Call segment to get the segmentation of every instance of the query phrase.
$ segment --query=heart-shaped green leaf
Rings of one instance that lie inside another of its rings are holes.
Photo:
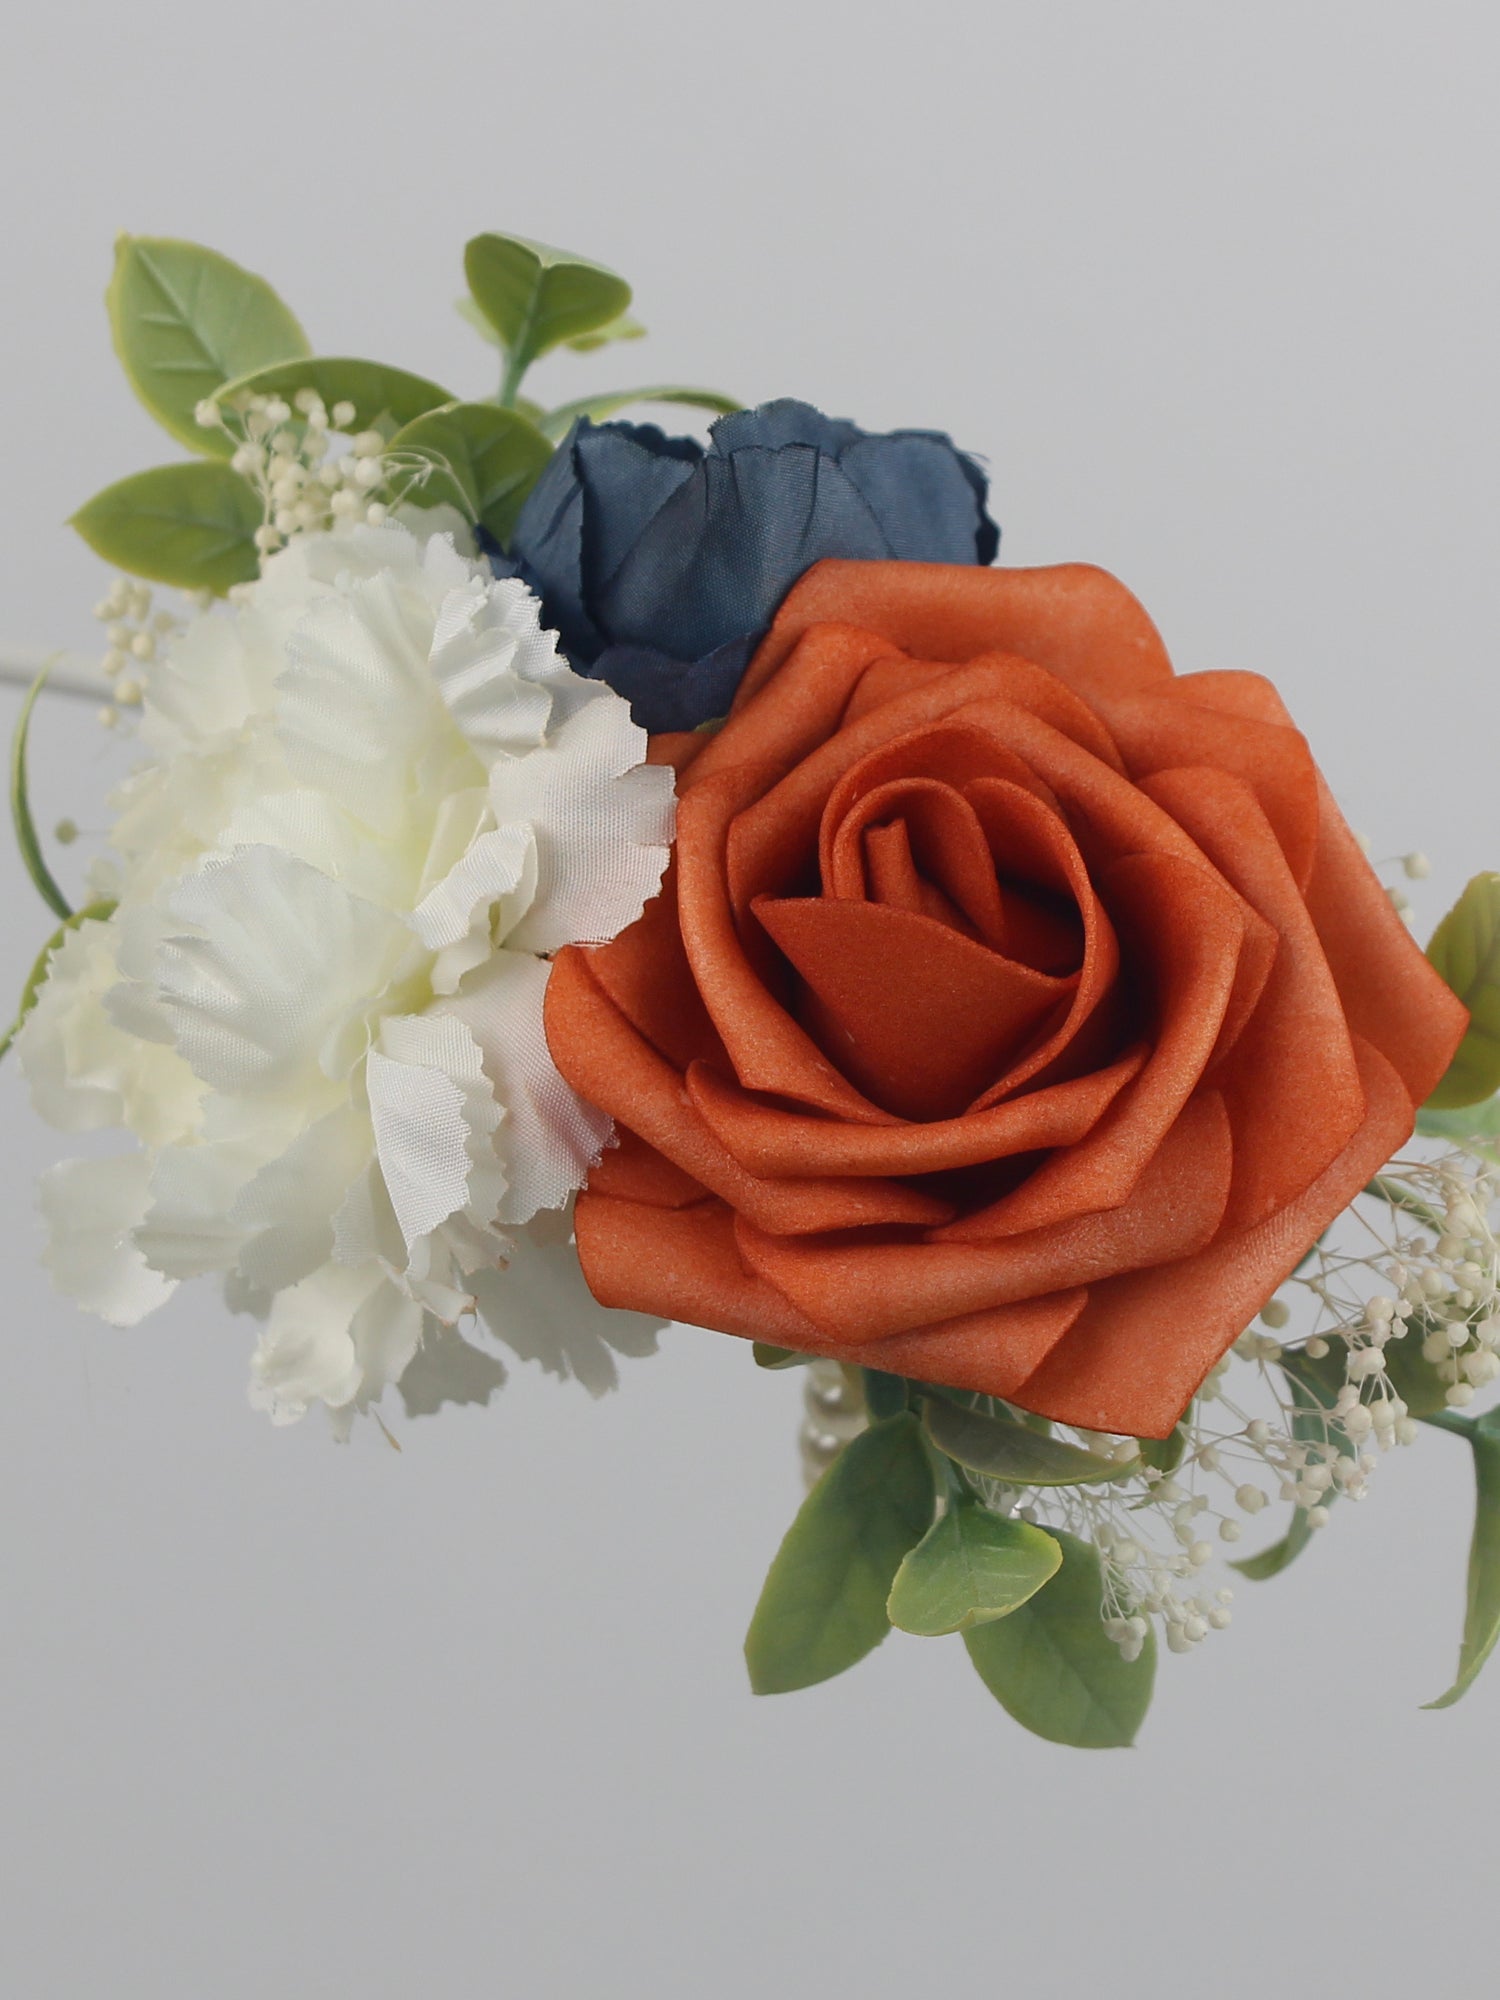
[[[1425,1706],[1436,1709],[1451,1706],[1467,1691],[1485,1664],[1500,1637],[1500,1411],[1493,1410],[1463,1427],[1474,1453],[1476,1484],[1476,1514],[1468,1567],[1466,1613],[1456,1681],[1441,1697]]]
[[[502,399],[508,401],[529,364],[554,347],[610,325],[628,310],[632,295],[630,286],[618,274],[566,251],[518,237],[489,233],[472,238],[465,249],[465,273],[474,299],[499,336],[508,354],[508,387]]]
[[[387,456],[396,463],[396,481],[404,497],[420,505],[452,504],[488,530],[503,545],[508,541],[523,502],[553,454],[551,445],[530,422],[513,410],[473,403],[451,405],[421,415],[391,437]],[[407,479],[406,458],[423,461],[416,480]]]
[[[215,396],[226,382],[271,364],[307,355],[310,347],[300,324],[268,283],[217,252],[190,242],[123,235],[116,240],[115,265],[106,298],[114,344],[128,378],[144,405],[181,443],[206,456],[228,456],[235,444],[222,431],[197,425],[194,413],[199,403]]]
[[[673,385],[658,385],[587,396],[559,406],[548,412],[540,423],[547,437],[560,441],[580,417],[600,422],[631,406],[644,403],[685,405],[722,414],[733,414],[744,406],[732,398],[713,390]]]
[[[753,1690],[759,1694],[780,1693],[821,1682],[847,1669],[872,1650],[889,1631],[886,1603],[901,1561],[929,1527],[935,1503],[933,1472],[915,1417],[902,1412],[858,1434],[829,1467],[802,1505],[773,1562],[747,1634],[744,1650]]]
[[[1470,1025],[1449,1068],[1427,1102],[1436,1110],[1449,1110],[1478,1103],[1500,1091],[1500,873],[1482,873],[1470,881],[1452,910],[1440,921],[1428,947],[1428,959],[1471,1012]]]
[[[939,1636],[1008,1615],[1035,1595],[1057,1572],[1063,1557],[1055,1538],[1035,1526],[995,1514],[974,1500],[957,1500],[901,1563],[886,1607],[891,1625],[921,1636]]]
[[[456,401],[451,392],[430,381],[403,370],[359,358],[318,356],[256,370],[226,383],[216,399],[227,408],[244,395],[278,395],[290,402],[300,388],[315,391],[330,412],[342,401],[353,406],[355,415],[343,428],[350,432],[375,429],[389,435],[425,413]]]
[[[1062,1566],[1048,1584],[1008,1616],[975,1626],[963,1635],[972,1663],[990,1692],[1021,1725],[1047,1740],[1079,1748],[1127,1747],[1132,1743],[1151,1701],[1155,1669],[1155,1635],[1148,1631],[1142,1652],[1133,1662],[1126,1661],[1101,1624],[1102,1582],[1098,1550],[1064,1531],[1056,1531]]]
[[[929,1437],[941,1452],[966,1468],[996,1481],[1023,1486],[1056,1486],[1093,1483],[1131,1476],[1139,1461],[1120,1464],[1037,1431],[1006,1416],[962,1407],[934,1395],[925,1399],[924,1421]]]
[[[259,572],[254,536],[263,521],[262,503],[248,483],[219,461],[194,461],[159,467],[125,478],[96,495],[73,516],[71,524],[104,560],[134,575],[188,589],[205,589],[221,595],[236,583],[252,580]]]

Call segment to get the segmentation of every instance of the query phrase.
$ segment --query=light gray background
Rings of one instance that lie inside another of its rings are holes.
[[[519,1368],[495,1406],[334,1449],[319,1424],[273,1433],[243,1401],[249,1330],[194,1293],[133,1335],[98,1329],[52,1298],[35,1262],[32,1177],[59,1149],[2,1076],[0,1988],[8,1996],[766,1996],[988,1989],[1041,1995],[1471,1990],[1491,1964],[1500,1669],[1453,1713],[1419,1714],[1452,1669],[1470,1501],[1461,1446],[1426,1436],[1283,1582],[1241,1592],[1233,1632],[1161,1670],[1158,1704],[1135,1753],[1084,1757],[1027,1739],[985,1698],[956,1644],[896,1639],[842,1683],[775,1703],[751,1701],[737,1651],[764,1566],[796,1501],[796,1382],[757,1375],[739,1343],[681,1330],[604,1405]],[[100,299],[116,228],[204,238],[278,281],[323,351],[367,351],[481,393],[491,358],[452,312],[465,236],[503,226],[595,254],[633,278],[650,345],[548,367],[558,397],[618,378],[712,380],[750,399],[795,392],[871,425],[943,425],[990,459],[1008,561],[1099,560],[1145,598],[1182,668],[1257,667],[1277,677],[1352,815],[1384,852],[1432,851],[1423,930],[1469,871],[1497,863],[1497,26],[1488,4],[1009,4],[637,4],[133,3],[18,10],[0,75],[3,642],[83,644],[100,574],[59,523],[102,483],[172,453],[113,369]],[[39,725],[39,795],[97,825],[107,760],[84,711],[58,703]],[[15,990],[46,920],[0,849],[0,994]]]

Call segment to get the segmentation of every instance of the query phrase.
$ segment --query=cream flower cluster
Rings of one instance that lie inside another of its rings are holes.
[[[671,772],[644,766],[645,738],[619,696],[569,670],[526,587],[460,555],[452,538],[388,523],[297,539],[229,606],[198,617],[143,669],[142,740],[152,756],[119,798],[117,911],[68,935],[17,1047],[40,1111],[66,1130],[125,1126],[141,1151],[63,1163],[44,1183],[50,1267],[63,1289],[114,1324],[135,1323],[186,1278],[221,1273],[229,1299],[265,1322],[252,1365],[252,1399],[283,1421],[321,1401],[344,1426],[448,1327],[475,1308],[522,1352],[542,1351],[535,1320],[561,1283],[571,1309],[586,1293],[568,1274],[566,1204],[609,1138],[608,1120],[576,1097],[551,1064],[541,1024],[549,954],[568,943],[607,940],[632,921],[659,886],[674,826]]]

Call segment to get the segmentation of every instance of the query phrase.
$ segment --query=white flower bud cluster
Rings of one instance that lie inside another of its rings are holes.
[[[1500,1378],[1500,1257],[1491,1210],[1500,1174],[1472,1174],[1458,1155],[1428,1170],[1432,1181],[1429,1220],[1436,1232],[1435,1242],[1408,1238],[1389,1270],[1390,1281],[1400,1289],[1392,1313],[1409,1322],[1415,1317],[1423,1329],[1421,1359],[1444,1380],[1448,1407],[1467,1408],[1478,1392]]]
[[[315,390],[302,387],[289,400],[276,394],[239,397],[227,406],[209,398],[195,412],[200,427],[221,431],[237,443],[229,464],[260,494],[266,518],[254,537],[263,558],[301,535],[366,523],[378,526],[387,519],[385,437],[375,429],[349,434],[358,414],[350,402],[337,402],[330,410]]]
[[[94,606],[94,617],[105,626],[106,647],[100,665],[111,685],[113,700],[98,711],[98,721],[110,730],[118,726],[121,710],[139,708],[143,697],[146,671],[170,636],[182,629],[183,620],[165,609],[153,609],[153,592],[149,585],[134,578],[116,575],[104,597]],[[200,608],[196,593],[192,600],[194,610]]]

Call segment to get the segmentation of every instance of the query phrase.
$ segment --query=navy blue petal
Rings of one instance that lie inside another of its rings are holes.
[[[750,659],[763,634],[754,632],[731,641],[700,660],[686,662],[646,647],[608,646],[595,662],[581,669],[589,678],[601,680],[630,702],[634,721],[651,733],[692,730],[704,723],[726,717]]]
[[[791,445],[777,450],[741,449],[728,458],[709,457],[654,517],[619,570],[591,599],[599,622],[617,642],[648,646],[683,659],[699,659],[733,638],[768,625],[787,592],[815,561],[831,553],[877,560],[891,553],[880,525],[864,498],[832,459],[809,446]]]
[[[945,436],[913,431],[858,439],[840,454],[839,466],[860,491],[883,528],[892,555],[903,560],[954,563],[975,562],[981,527],[988,519],[966,469],[966,462]]]
[[[702,462],[702,450],[691,439],[677,441],[692,446],[691,454],[658,450],[655,441],[667,442],[658,431],[653,438],[631,433],[655,427],[587,426],[580,431],[574,447],[574,466],[584,492],[581,563],[587,597],[592,603],[620,568],[656,516],[673,494],[694,476]]]
[[[576,660],[593,658],[605,641],[590,619],[584,601],[581,549],[584,493],[575,469],[572,447],[575,435],[571,435],[554,454],[522,507],[511,542],[511,557],[520,574],[543,601],[545,621],[559,632],[565,652]]]
[[[736,450],[757,447],[775,449],[788,444],[808,444],[836,458],[846,447],[866,435],[857,426],[846,420],[829,418],[810,405],[793,399],[781,399],[717,419],[710,428],[711,454],[726,457]]]

